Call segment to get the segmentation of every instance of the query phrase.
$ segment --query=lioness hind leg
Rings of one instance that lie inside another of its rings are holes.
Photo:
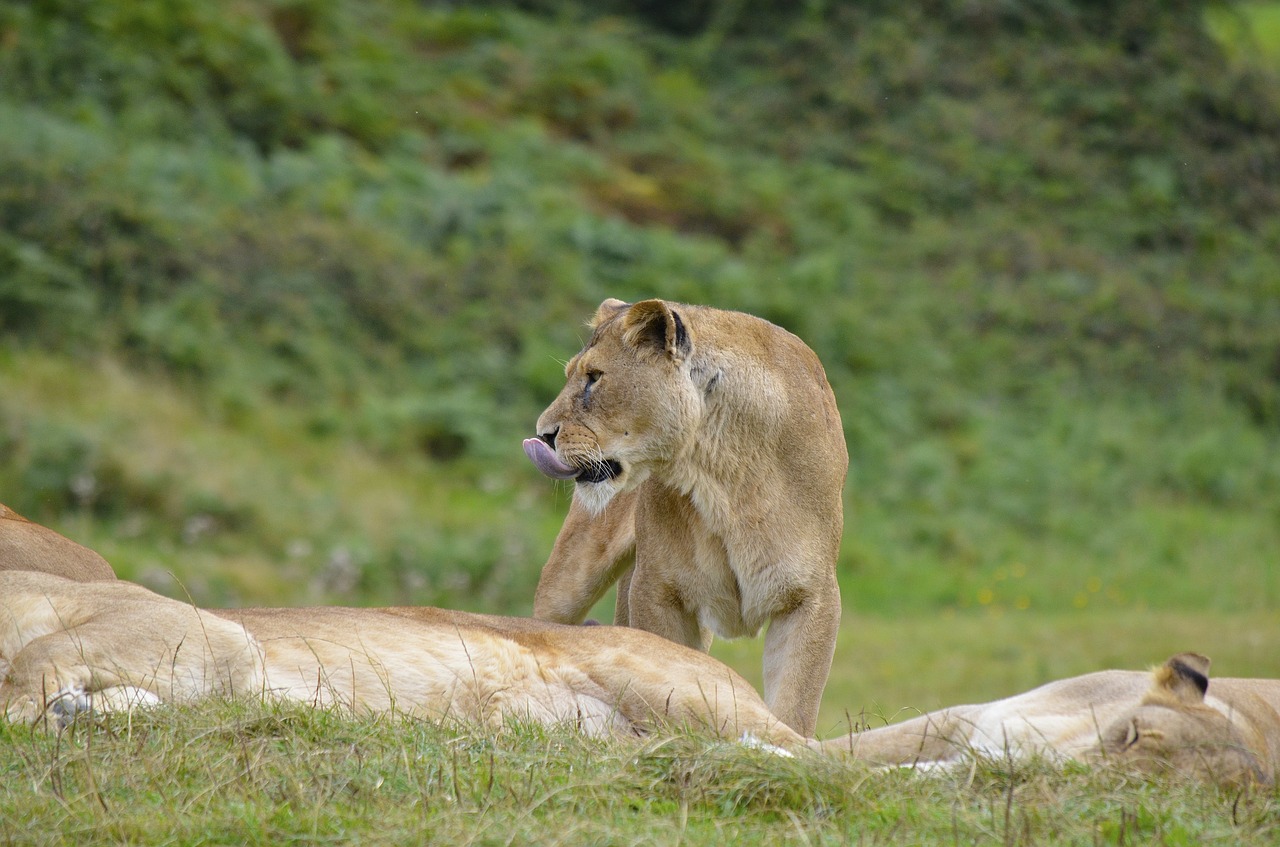
[[[82,688],[67,688],[54,693],[48,700],[43,711],[50,716],[54,728],[62,728],[74,722],[78,716],[119,712],[129,712],[136,708],[150,707],[162,704],[160,698],[145,689],[133,686],[114,686],[94,692],[89,692]],[[38,714],[33,719],[38,719]]]
[[[100,713],[115,712],[129,712],[139,708],[145,708],[162,705],[162,699],[152,692],[137,686],[124,685],[101,689],[77,701],[78,711],[69,716],[73,717],[80,712],[89,711]]]
[[[82,714],[132,711],[136,708],[148,707],[162,704],[160,698],[145,689],[132,686],[116,686],[91,693],[80,686],[68,686],[55,691],[33,695],[30,691],[10,698],[0,690],[0,701],[5,707],[5,718],[9,723],[28,724],[38,723],[43,715],[47,715],[50,727],[55,729],[65,727]]]

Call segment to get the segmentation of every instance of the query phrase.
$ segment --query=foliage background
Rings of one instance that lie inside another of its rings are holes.
[[[1272,3],[931,0],[923,3],[566,1],[417,3],[406,0],[135,0],[129,3],[0,2],[0,496],[12,507],[102,551],[122,575],[203,604],[424,603],[523,614],[569,497],[530,468],[518,448],[582,340],[581,322],[602,298],[656,296],[754,312],[800,334],[822,357],[840,404],[852,460],[841,571],[847,621],[824,715],[829,726],[845,712],[995,697],[1063,673],[1155,662],[1182,648],[1210,652],[1231,675],[1279,675],[1280,539],[1280,25]],[[749,676],[758,666],[758,644],[718,648]]]

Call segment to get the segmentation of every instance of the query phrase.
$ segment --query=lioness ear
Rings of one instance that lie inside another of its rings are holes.
[[[1153,687],[1152,693],[1170,696],[1183,703],[1192,704],[1202,703],[1208,688],[1210,661],[1207,657],[1194,653],[1182,653],[1172,657],[1154,672]]]
[[[629,304],[624,301],[614,298],[608,298],[602,302],[594,316],[588,323],[589,328],[594,329],[604,323],[617,314],[618,311],[627,308]]]
[[[680,314],[663,301],[654,299],[639,302],[631,306],[623,318],[623,337],[625,342],[638,348],[647,348],[664,353],[676,362],[682,361],[690,354],[692,346],[688,331]]]

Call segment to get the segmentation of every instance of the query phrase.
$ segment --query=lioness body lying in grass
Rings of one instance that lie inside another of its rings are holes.
[[[1035,756],[1096,762],[1110,761],[1147,768],[1169,768],[1225,781],[1274,781],[1280,761],[1280,680],[1220,678],[1208,683],[1209,659],[1194,653],[1177,654],[1152,673],[1108,670],[1051,682],[1027,692],[989,703],[941,709],[898,724],[858,733],[825,743],[859,759],[887,765],[936,766],[979,756],[1020,759]]]
[[[1055,682],[1005,700],[941,710],[910,721],[822,742],[807,740],[779,721],[750,686],[730,668],[707,655],[639,630],[617,627],[583,627],[424,608],[353,609],[347,608],[200,610],[127,582],[77,583],[40,572],[0,572],[0,703],[10,721],[68,720],[78,712],[230,695],[275,697],[366,712],[394,711],[419,717],[496,724],[509,720],[571,725],[591,734],[642,734],[672,723],[733,739],[747,735],[783,748],[809,748],[884,765],[953,763],[973,754],[1017,758],[1039,755],[1179,769],[1226,781],[1273,780],[1280,754],[1280,680],[1216,679],[1208,697],[1207,660],[1192,653],[1176,656],[1154,674],[1109,670]]]
[[[766,742],[794,747],[804,740],[777,720],[746,681],[718,660],[648,633],[625,628],[572,626],[419,607],[363,609],[337,607],[208,611],[164,597],[130,582],[79,583],[37,572],[0,572],[0,668],[8,667],[0,686],[0,701],[10,721],[39,721],[50,711],[59,722],[88,707],[104,710],[164,702],[186,702],[209,695],[267,696],[367,712],[395,711],[419,717],[497,724],[509,719],[576,726],[591,734],[638,734],[667,721],[735,738],[747,732]]]

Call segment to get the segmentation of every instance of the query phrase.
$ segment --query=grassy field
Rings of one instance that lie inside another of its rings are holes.
[[[1272,845],[1280,834],[1280,798],[1272,789],[1219,790],[1185,782],[1178,775],[1139,781],[1104,769],[990,762],[948,773],[879,772],[810,755],[788,759],[692,735],[633,742],[595,742],[574,735],[515,728],[496,735],[393,719],[357,720],[303,708],[213,704],[152,712],[50,737],[28,729],[0,728],[0,838],[11,844],[537,844],[541,845],[806,844],[1209,844]]]

